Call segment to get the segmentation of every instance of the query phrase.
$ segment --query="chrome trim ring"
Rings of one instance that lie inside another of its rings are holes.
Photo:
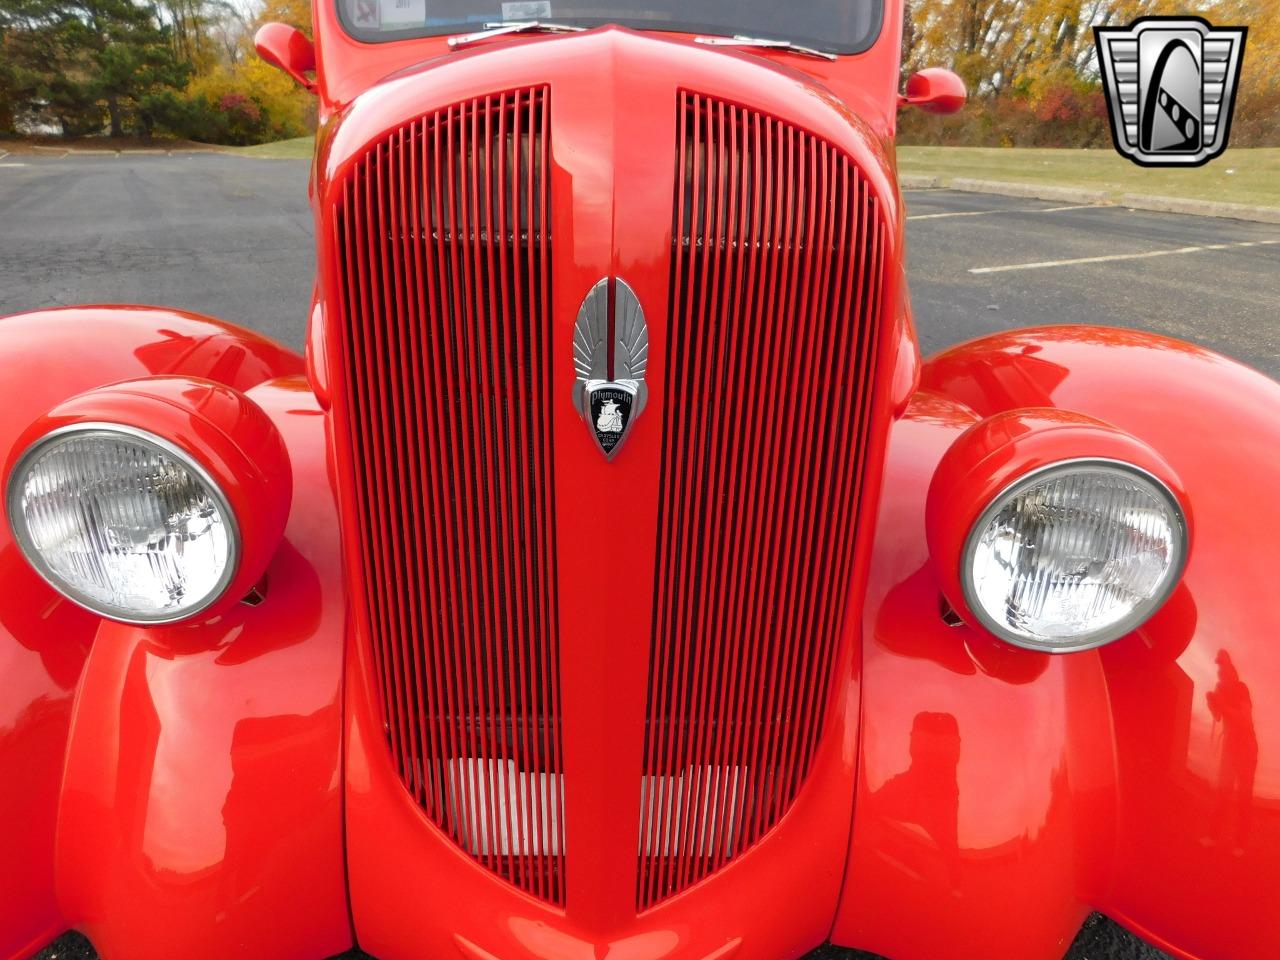
[[[238,569],[241,551],[241,536],[237,518],[220,486],[193,455],[170,441],[142,429],[124,424],[94,421],[73,424],[52,430],[31,444],[15,463],[5,493],[7,518],[15,539],[27,561],[42,579],[63,596],[89,611],[117,622],[141,626],[156,626],[189,620],[223,598]],[[125,437],[153,448],[191,472],[204,484],[226,520],[228,529],[228,548],[227,563],[213,590],[198,604],[175,613],[146,616],[103,604],[62,581],[58,574],[48,566],[32,540],[19,504],[22,494],[20,488],[32,463],[48,448],[69,437]]]
[[[1128,462],[1105,458],[1079,458],[1059,461],[1029,471],[1000,490],[978,516],[968,533],[961,556],[960,582],[966,607],[984,628],[1001,640],[1021,648],[1052,654],[1079,652],[1096,648],[1119,639],[1141,626],[1164,605],[1182,578],[1188,555],[1189,530],[1185,514],[1177,497],[1165,482],[1148,471]],[[1080,640],[1055,643],[1037,641],[1011,631],[991,618],[976,599],[971,578],[973,557],[980,534],[1009,499],[1043,479],[1046,473],[1087,472],[1121,473],[1144,480],[1152,486],[1154,494],[1165,500],[1175,521],[1178,534],[1175,556],[1157,593],[1115,624],[1085,635]]]

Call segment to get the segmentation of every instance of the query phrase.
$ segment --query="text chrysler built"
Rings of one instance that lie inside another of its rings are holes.
[[[0,320],[0,448],[5,506],[0,548],[0,958],[24,958],[68,928],[85,932],[106,960],[317,960],[357,945],[380,960],[794,960],[827,941],[901,960],[1060,958],[1090,911],[1103,912],[1179,958],[1259,958],[1280,953],[1280,609],[1273,576],[1280,533],[1280,385],[1201,347],[1109,326],[1042,326],[987,337],[922,360],[911,320],[893,142],[899,106],[956,111],[966,93],[945,69],[899,79],[903,6],[893,0],[482,3],[478,0],[332,0],[316,3],[314,40],[276,23],[259,32],[258,50],[318,96],[319,131],[311,184],[318,266],[304,357],[226,321],[140,305],[64,308]]]

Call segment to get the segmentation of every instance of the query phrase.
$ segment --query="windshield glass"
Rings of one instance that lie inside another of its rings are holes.
[[[344,27],[357,39],[365,41],[396,40],[479,30],[487,23],[534,20],[586,27],[617,24],[634,28],[726,36],[739,35],[787,41],[834,53],[849,54],[864,51],[872,45],[880,29],[884,0],[803,0],[797,3],[781,3],[776,0],[641,0],[628,3],[617,0],[467,0],[336,0]]]

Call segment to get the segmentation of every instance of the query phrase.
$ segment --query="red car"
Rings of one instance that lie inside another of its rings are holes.
[[[903,205],[895,179],[894,126],[900,104],[956,110],[965,91],[945,70],[919,73],[898,93],[902,5],[880,0],[607,3],[335,0],[316,4],[315,43],[279,24],[263,29],[259,49],[319,96],[320,131],[311,185],[319,262],[305,358],[222,320],[148,307],[84,307],[13,316],[0,323],[4,519],[0,526],[0,957],[24,957],[66,929],[83,930],[107,960],[313,960],[358,945],[382,960],[791,960],[827,941],[904,959],[1060,957],[1090,910],[1101,911],[1178,957],[1255,958],[1280,955],[1280,601],[1274,591],[1280,524],[1280,385],[1196,345],[1105,327],[1045,327],[996,335],[921,361],[903,271]]]

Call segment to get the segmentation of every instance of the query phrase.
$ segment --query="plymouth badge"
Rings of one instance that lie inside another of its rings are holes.
[[[622,280],[606,278],[599,281],[587,295],[578,313],[574,336],[574,363],[577,377],[574,388],[574,402],[602,453],[610,460],[615,456],[646,403],[647,389],[644,379],[648,352],[648,334],[643,311],[633,289]]]

